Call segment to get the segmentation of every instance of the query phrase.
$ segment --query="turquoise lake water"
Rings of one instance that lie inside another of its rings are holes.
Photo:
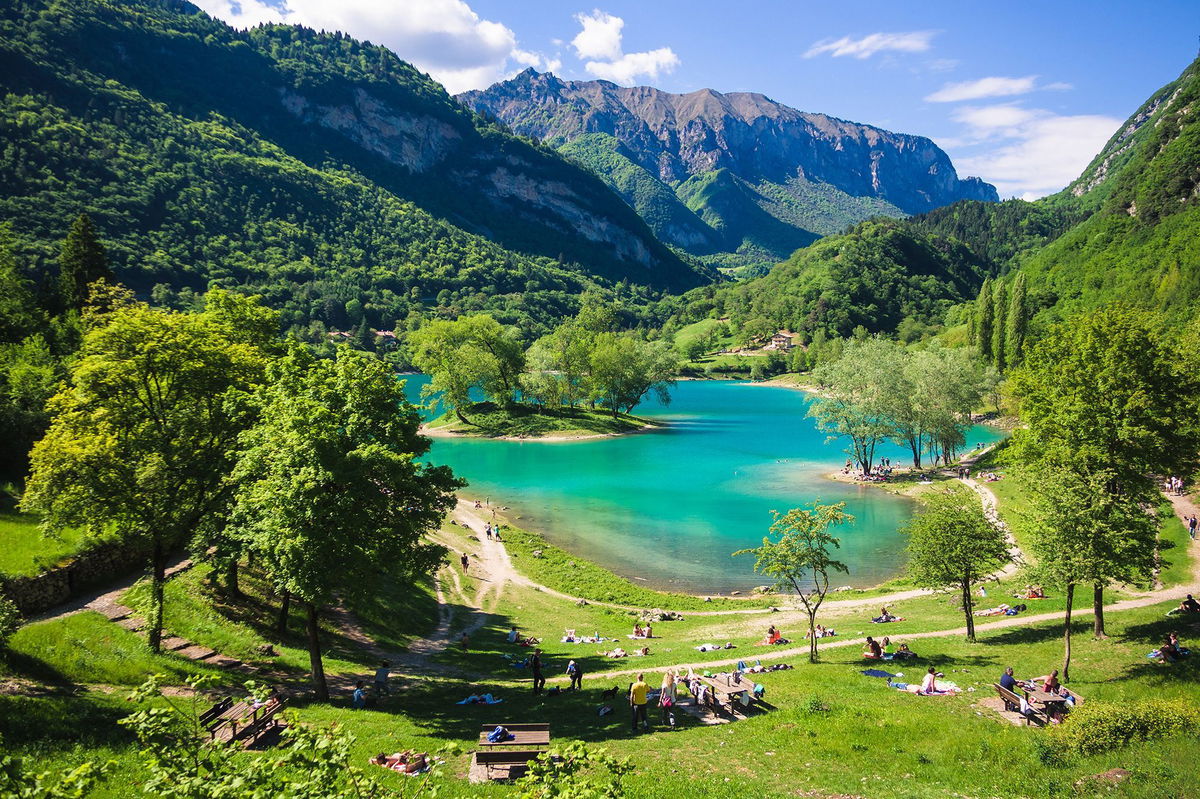
[[[770,510],[784,511],[814,501],[845,501],[855,521],[835,532],[841,539],[840,559],[850,567],[849,575],[837,575],[835,585],[872,586],[895,575],[901,565],[903,544],[896,528],[913,513],[913,502],[877,488],[835,482],[824,477],[846,461],[842,443],[830,442],[805,415],[810,400],[806,393],[793,389],[727,381],[681,381],[668,408],[652,401],[638,408],[637,414],[669,421],[668,428],[621,438],[559,443],[517,442],[476,439],[435,439],[429,459],[447,465],[470,482],[464,496],[507,506],[519,526],[543,533],[551,542],[649,586],[700,594],[744,590],[767,581],[752,572],[752,556],[729,557],[734,550],[759,545],[771,522]],[[990,427],[975,427],[968,436],[969,444],[990,443],[1002,436]],[[899,465],[910,462],[905,450],[889,445],[881,449]],[[408,377],[408,392],[415,400],[427,377]]]

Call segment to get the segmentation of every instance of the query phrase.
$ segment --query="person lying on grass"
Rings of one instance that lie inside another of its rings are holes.
[[[607,651],[601,650],[597,653],[603,657],[612,658],[620,658],[627,657],[628,653],[620,647]]]
[[[424,753],[416,753],[410,750],[389,755],[379,753],[368,761],[372,764],[405,774],[415,774],[425,769],[429,764],[428,755]]]

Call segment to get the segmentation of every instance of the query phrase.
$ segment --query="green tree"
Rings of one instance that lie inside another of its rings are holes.
[[[986,516],[980,503],[974,495],[961,490],[935,492],[925,497],[921,511],[901,529],[907,535],[908,575],[917,585],[938,590],[949,588],[958,592],[965,617],[968,641],[974,642],[973,588],[1011,560],[1003,527]]]
[[[975,316],[974,339],[985,361],[992,361],[992,349],[995,309],[992,294],[992,280],[988,278],[983,282],[975,303]]]
[[[90,217],[85,212],[75,219],[62,246],[59,258],[59,288],[61,300],[65,309],[81,310],[88,297],[89,285],[95,281],[100,280],[111,283],[114,279],[105,250],[99,239],[98,234]]]
[[[588,395],[587,377],[590,367],[590,358],[595,334],[576,321],[568,321],[558,326],[550,333],[534,342],[526,354],[527,366],[532,374],[522,376],[522,386],[530,385],[530,377],[539,388],[536,393],[552,398],[548,402],[564,403],[573,408]]]
[[[664,341],[646,342],[627,334],[603,333],[595,337],[590,358],[589,381],[594,397],[612,410],[614,418],[622,409],[630,413],[652,389],[665,405],[670,402],[670,389],[675,383],[680,363],[678,355],[670,344]]]
[[[429,440],[419,435],[420,416],[406,400],[402,384],[382,361],[352,350],[340,349],[335,360],[316,360],[308,351],[296,348],[272,368],[272,379],[259,395],[260,421],[242,436],[243,449],[234,473],[238,485],[231,525],[248,550],[257,553],[275,588],[305,603],[311,671],[318,698],[328,699],[320,638],[320,612],[336,595],[368,590],[382,572],[403,580],[433,573],[446,550],[425,540],[455,501],[453,491],[463,484],[445,467],[432,466],[419,459],[429,450]]]
[[[1019,365],[1022,358],[1028,331],[1029,311],[1027,297],[1026,279],[1024,272],[1018,272],[1013,282],[1012,291],[1009,302],[1007,321],[1007,329],[1005,341],[1007,349],[1006,363],[1010,368]]]
[[[33,283],[22,271],[17,259],[11,225],[3,222],[0,226],[0,343],[16,342],[32,334],[43,321],[43,316],[38,306]]]
[[[43,435],[49,423],[48,400],[52,397],[65,373],[63,361],[54,355],[42,334],[34,334],[17,344],[0,344],[0,437],[7,445],[0,454],[0,474],[18,481],[28,472],[28,455],[35,441]]]
[[[1001,373],[1005,370],[1007,363],[1007,347],[1006,343],[1008,302],[1005,283],[997,282],[993,288],[993,301],[994,309],[992,325],[992,339],[991,346],[992,362]]]
[[[427,396],[436,396],[465,423],[470,423],[463,412],[470,407],[470,390],[476,387],[497,404],[507,405],[511,403],[525,364],[523,350],[513,331],[504,327],[489,315],[463,316],[453,321],[435,320],[411,334],[408,341],[415,366],[431,376],[431,381],[423,390]]]
[[[573,742],[546,751],[530,762],[528,772],[515,783],[522,799],[617,799],[626,795],[620,780],[634,769],[628,758],[616,759],[603,749],[590,749],[581,742]]]
[[[0,796],[16,799],[81,799],[92,794],[93,790],[105,780],[115,765],[115,760],[98,766],[89,761],[57,774],[31,771],[23,758],[0,753]]]
[[[228,477],[238,436],[253,420],[246,398],[262,378],[267,359],[261,348],[245,340],[243,331],[229,329],[218,312],[193,314],[153,309],[115,291],[104,302],[108,310],[86,312],[87,331],[65,386],[49,402],[51,425],[31,453],[31,474],[22,502],[23,509],[40,513],[47,533],[75,526],[94,539],[114,533],[149,548],[152,568],[152,610],[148,622],[151,649],[158,650],[162,631],[164,573],[170,548],[184,544],[221,520],[232,490]],[[210,291],[214,302],[228,295]],[[252,300],[236,298],[236,302],[254,305]]]
[[[1040,466],[1042,471],[1069,470],[1080,480],[1094,481],[1096,475],[1107,475],[1101,487],[1106,500],[1148,504],[1157,503],[1157,475],[1193,474],[1200,456],[1200,380],[1171,339],[1160,332],[1160,320],[1142,310],[1118,306],[1083,313],[1056,328],[1026,355],[1025,366],[1014,373],[1013,382],[1024,427],[1014,438],[1023,461]],[[1109,580],[1126,573],[1127,564],[1144,564],[1153,555],[1153,539],[1130,534],[1131,547],[1099,546],[1093,548],[1096,559],[1111,551],[1121,562],[1097,563],[1093,598],[1096,636],[1103,635],[1103,590]]]
[[[1127,495],[1112,494],[1108,488],[1115,474],[1108,470],[1088,471],[1063,464],[1043,463],[1028,476],[1031,511],[1028,516],[1031,533],[1031,551],[1038,561],[1037,572],[1063,588],[1066,600],[1064,627],[1064,662],[1061,671],[1063,680],[1068,680],[1071,656],[1071,620],[1076,586],[1102,586],[1115,577],[1132,578],[1137,571],[1146,576],[1151,568],[1157,521]],[[1103,635],[1103,599],[1096,591],[1096,634]]]
[[[755,572],[773,578],[778,589],[794,591],[804,606],[809,619],[810,663],[818,662],[817,639],[815,632],[817,614],[829,590],[829,572],[848,573],[846,565],[832,558],[832,552],[840,547],[840,540],[829,533],[831,527],[854,521],[852,516],[844,512],[845,503],[826,505],[813,502],[811,508],[795,508],[782,515],[773,511],[774,522],[760,547],[736,551],[733,555],[751,554],[755,556]]]
[[[892,434],[893,427],[888,415],[886,388],[892,380],[890,371],[894,366],[895,345],[883,339],[872,338],[864,340],[848,340],[841,355],[835,360],[824,362],[813,371],[823,390],[811,404],[807,413],[816,420],[818,428],[830,434],[830,438],[845,437],[850,443],[847,452],[864,472],[872,469],[876,447]]]

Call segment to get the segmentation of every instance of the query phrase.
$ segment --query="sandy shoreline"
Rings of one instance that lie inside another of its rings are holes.
[[[461,438],[531,443],[559,443],[585,441],[612,438],[617,438],[649,432],[668,427],[667,423],[648,423],[639,428],[619,433],[601,433],[574,435],[516,436],[490,436],[471,433],[447,430],[443,428],[430,428],[423,424],[419,430],[420,434],[430,438]]]

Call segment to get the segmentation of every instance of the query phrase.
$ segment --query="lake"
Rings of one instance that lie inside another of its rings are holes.
[[[843,501],[856,521],[835,531],[841,539],[840,559],[849,566],[850,574],[834,576],[834,585],[870,586],[894,576],[901,565],[903,542],[897,528],[913,513],[913,502],[878,488],[840,483],[824,477],[847,460],[841,442],[829,442],[805,414],[811,398],[803,391],[776,386],[730,381],[685,381],[678,384],[669,407],[650,400],[635,413],[669,422],[668,428],[624,437],[556,443],[459,438],[435,440],[430,457],[470,481],[463,495],[511,507],[509,514],[519,526],[542,533],[552,543],[651,587],[702,594],[744,590],[768,581],[754,574],[752,556],[730,557],[734,550],[758,545],[769,528],[772,510],[784,511],[814,501]],[[967,435],[969,444],[999,440],[999,431],[978,425]],[[900,465],[911,462],[906,450],[889,444],[880,451]],[[407,391],[415,401],[427,377],[409,376]]]

